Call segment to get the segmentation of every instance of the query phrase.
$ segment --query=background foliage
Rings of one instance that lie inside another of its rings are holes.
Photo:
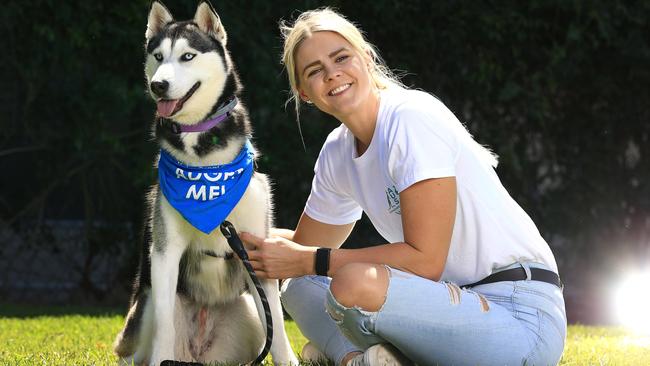
[[[285,107],[289,87],[279,61],[282,43],[276,26],[279,19],[293,19],[300,11],[325,5],[334,6],[367,31],[368,38],[377,46],[390,67],[403,71],[405,84],[434,93],[451,108],[480,142],[489,145],[500,157],[499,174],[508,190],[533,218],[556,254],[565,282],[569,314],[573,320],[593,321],[607,286],[623,268],[641,267],[650,263],[650,143],[650,59],[649,30],[650,1],[525,1],[521,2],[473,1],[381,1],[363,2],[279,1],[213,2],[229,34],[229,47],[246,88],[243,98],[251,113],[257,145],[264,154],[259,163],[260,170],[270,175],[275,183],[276,225],[293,228],[309,192],[313,165],[323,140],[337,122],[307,107],[301,114],[304,150],[291,106]],[[156,177],[151,167],[156,148],[151,141],[150,128],[155,106],[146,95],[142,74],[144,29],[150,1],[115,0],[86,2],[37,0],[6,3],[0,15],[0,29],[6,46],[0,54],[0,224],[13,233],[47,238],[47,219],[81,219],[88,253],[86,270],[91,271],[95,256],[113,250],[114,241],[132,238],[127,227],[140,227],[144,192]],[[364,219],[348,245],[382,242]],[[165,2],[179,20],[192,17],[197,4],[181,0]],[[133,261],[124,264],[123,278],[131,277]],[[114,230],[106,230],[106,223],[116,225]]]

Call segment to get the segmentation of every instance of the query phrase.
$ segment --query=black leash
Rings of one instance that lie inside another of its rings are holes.
[[[249,274],[249,275],[255,286],[258,293],[264,309],[266,320],[266,342],[262,352],[252,364],[261,364],[268,354],[272,344],[273,332],[272,318],[269,304],[263,289],[259,280],[255,274],[254,270],[248,259],[248,255],[241,240],[238,235],[236,230],[230,221],[224,221],[220,227],[221,232],[227,240],[231,248],[242,261]]]
[[[269,353],[272,344],[273,332],[272,318],[269,303],[259,280],[255,274],[254,270],[248,258],[248,255],[238,234],[232,223],[225,221],[220,226],[221,231],[231,248],[242,261],[257,290],[264,309],[266,320],[266,343],[261,353],[253,362],[254,365],[261,365],[263,361]],[[201,363],[166,360],[160,363],[160,366],[205,366]],[[206,255],[216,256],[207,252]]]

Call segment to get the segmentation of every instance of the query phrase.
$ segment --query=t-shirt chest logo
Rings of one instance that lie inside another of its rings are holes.
[[[399,193],[395,186],[391,186],[393,187],[388,187],[386,190],[386,197],[388,204],[388,212],[390,213],[394,213],[400,215],[401,215],[400,202]]]

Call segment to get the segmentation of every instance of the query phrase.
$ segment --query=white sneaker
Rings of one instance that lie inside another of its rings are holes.
[[[346,366],[404,366],[413,365],[413,363],[408,359],[398,350],[393,346],[389,344],[377,344],[370,347],[363,353],[349,360]]]
[[[316,362],[320,362],[327,361],[326,355],[322,353],[319,349],[310,342],[307,342],[303,347],[300,355],[302,360],[305,361]]]

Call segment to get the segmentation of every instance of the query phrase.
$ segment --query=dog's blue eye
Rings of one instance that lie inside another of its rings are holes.
[[[154,57],[157,61],[161,62],[159,61],[162,61],[163,57],[161,53],[156,53],[155,55],[154,53]]]
[[[182,55],[181,58],[182,61],[188,61],[192,60],[195,56],[195,54],[190,53],[186,53]]]

